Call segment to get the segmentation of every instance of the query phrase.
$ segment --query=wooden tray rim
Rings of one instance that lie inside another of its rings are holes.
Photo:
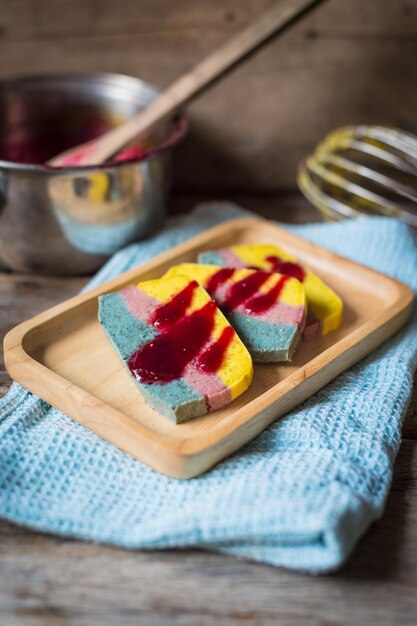
[[[4,352],[6,368],[11,377],[36,394],[38,386],[31,384],[25,385],[26,373],[30,373],[30,378],[47,376],[50,383],[51,392],[48,398],[44,392],[42,397],[50,404],[61,410],[54,402],[54,389],[64,390],[70,395],[75,394],[81,402],[82,412],[88,413],[87,419],[74,413],[73,418],[94,431],[94,417],[98,412],[100,418],[110,419],[119,426],[135,432],[151,446],[152,453],[170,455],[175,465],[180,457],[184,459],[194,457],[218,445],[222,445],[241,428],[270,406],[281,396],[282,387],[296,388],[300,383],[318,375],[323,366],[323,362],[333,363],[342,355],[358,346],[362,340],[381,329],[390,321],[399,320],[390,336],[403,325],[409,316],[414,295],[410,287],[395,279],[325,249],[262,219],[250,218],[236,218],[217,225],[164,252],[147,262],[129,270],[84,293],[75,296],[18,325],[8,332],[4,339]],[[306,252],[324,251],[333,259],[347,261],[379,281],[385,281],[386,285],[397,290],[397,295],[391,305],[353,331],[330,346],[303,366],[235,412],[234,420],[224,427],[223,436],[219,441],[215,431],[182,443],[155,432],[113,407],[105,403],[88,391],[71,382],[35,359],[24,349],[25,338],[38,327],[67,311],[75,309],[82,304],[112,290],[121,288],[122,284],[127,283],[156,268],[173,257],[200,247],[223,232],[225,228],[236,230],[254,226],[254,222],[261,225],[269,225],[297,244],[301,242]],[[353,363],[362,358],[362,354],[351,362]],[[381,343],[377,337],[375,347]],[[258,408],[252,412],[254,402]]]

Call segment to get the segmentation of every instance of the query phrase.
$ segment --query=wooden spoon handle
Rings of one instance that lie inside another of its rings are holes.
[[[145,109],[139,111],[124,123],[93,141],[71,149],[53,158],[49,163],[55,166],[70,163],[73,155],[78,155],[77,165],[89,165],[102,163],[115,154],[128,144],[142,136],[165,118],[171,116],[220,76],[275,33],[288,25],[309,8],[323,0],[279,0],[257,20],[196,66],[189,72],[178,79]]]

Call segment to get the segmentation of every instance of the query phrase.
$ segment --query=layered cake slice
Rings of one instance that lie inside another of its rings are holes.
[[[219,266],[185,263],[173,267],[166,274],[166,278],[182,275],[191,280],[196,280],[214,299],[235,329],[255,361],[264,362],[290,361],[304,328],[306,313],[305,291],[301,283],[293,278],[274,273],[250,269],[223,268]]]
[[[253,373],[251,357],[236,333],[205,290],[195,281],[183,276],[175,276],[129,286],[118,292],[99,297],[99,321],[113,345],[139,387],[148,404],[177,424],[205,414],[223,407],[245,391],[251,382]]]
[[[201,253],[198,257],[198,261],[203,264],[210,264],[232,268],[239,268],[250,267],[291,276],[303,283],[306,294],[308,309],[306,324],[303,336],[308,339],[312,339],[320,335],[325,335],[339,327],[342,319],[343,305],[341,298],[315,274],[306,267],[298,262],[293,256],[277,246],[268,244],[234,246]]]

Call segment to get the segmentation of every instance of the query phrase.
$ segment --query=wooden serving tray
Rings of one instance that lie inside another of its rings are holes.
[[[222,224],[87,293],[75,297],[21,324],[8,333],[4,342],[6,367],[11,377],[52,405],[128,453],[164,474],[179,478],[194,478],[241,447],[278,418],[303,401],[395,333],[408,320],[414,293],[406,285],[312,244],[264,220],[238,219]],[[324,337],[299,345],[293,364],[256,364],[253,382],[249,389],[224,409],[176,426],[147,406],[132,379],[109,342],[97,320],[98,296],[122,288],[130,283],[159,277],[173,264],[195,260],[200,251],[232,245],[276,242],[311,268],[342,296],[345,307],[342,327]]]

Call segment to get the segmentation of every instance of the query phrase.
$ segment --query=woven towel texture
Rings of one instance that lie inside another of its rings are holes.
[[[399,446],[401,423],[411,392],[417,352],[417,322],[416,315],[404,330],[232,456],[202,477],[185,482],[164,477],[115,448],[16,384],[0,402],[0,516],[40,530],[133,548],[158,548],[180,546],[200,546],[270,563],[319,573],[339,567],[370,523],[382,514],[392,475],[392,466]],[[357,221],[296,227],[292,230],[308,239],[393,276],[417,288],[417,254],[412,235],[404,225],[388,218],[366,218]],[[245,214],[230,204],[200,206],[193,214],[172,220],[164,231],[143,243],[132,245],[115,255],[90,283],[91,287],[181,242],[220,221]]]

